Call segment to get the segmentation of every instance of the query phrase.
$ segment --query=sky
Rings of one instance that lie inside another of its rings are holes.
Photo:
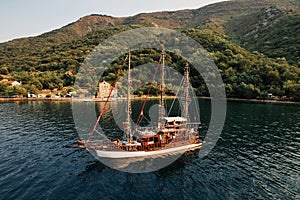
[[[84,16],[92,14],[103,14],[116,17],[132,16],[141,13],[147,13],[157,11],[171,11],[183,9],[196,9],[209,4],[219,2],[224,0],[130,0],[126,1],[122,0],[1,0],[0,5],[0,42],[5,42],[13,39],[30,36],[36,36],[49,31],[59,28],[77,20]]]

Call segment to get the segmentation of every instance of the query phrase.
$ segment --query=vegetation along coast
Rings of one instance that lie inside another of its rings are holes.
[[[171,12],[161,12],[141,14],[130,17],[114,17],[96,14],[85,16],[74,22],[60,28],[35,37],[20,38],[0,44],[0,97],[28,97],[28,95],[39,96],[46,99],[59,97],[72,96],[72,92],[79,91],[83,94],[88,93],[93,94],[97,92],[95,86],[90,84],[91,78],[76,76],[81,64],[93,49],[104,40],[118,33],[138,28],[159,26],[176,30],[192,38],[204,47],[210,55],[218,68],[224,82],[227,97],[242,99],[264,99],[300,102],[300,64],[299,60],[300,38],[300,16],[299,1],[280,1],[276,0],[264,1],[257,1],[243,0],[241,1],[228,1],[214,4],[193,10],[183,10]],[[149,63],[155,63],[161,52],[153,49],[139,49],[132,52],[132,68]],[[209,92],[201,75],[191,68],[190,77],[191,84],[197,96],[209,96]],[[115,79],[119,68],[123,61],[123,56],[110,63],[99,81],[105,81],[112,84]],[[183,74],[183,70],[186,61],[171,52],[166,53],[166,64]],[[134,95],[141,96],[148,92],[149,84],[136,90]],[[156,96],[159,89],[159,85],[152,85],[151,95]],[[81,84],[86,88],[78,88],[74,87],[75,80],[85,84]],[[121,94],[124,88],[119,88]]]

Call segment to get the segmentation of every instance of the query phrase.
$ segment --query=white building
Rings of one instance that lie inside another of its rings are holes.
[[[109,95],[112,88],[112,87],[108,82],[104,81],[98,83],[96,97],[99,98],[108,98]],[[117,88],[115,87],[112,92],[111,97],[116,97],[117,95]]]

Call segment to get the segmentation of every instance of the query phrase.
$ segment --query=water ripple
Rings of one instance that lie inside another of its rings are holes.
[[[81,150],[66,148],[69,144],[75,143],[78,138],[76,133],[72,116],[71,104],[66,102],[17,102],[0,104],[0,141],[1,158],[0,167],[0,199],[69,199],[93,199],[97,198],[118,199],[294,199],[299,198],[300,190],[300,152],[300,106],[267,104],[229,103],[227,117],[224,129],[220,139],[215,147],[209,155],[203,159],[199,159],[196,154],[183,156],[173,164],[156,172],[145,174],[128,174],[110,169],[93,158],[88,152]],[[205,124],[209,124],[210,112],[210,103],[200,99],[201,119]],[[106,129],[118,134],[118,129],[110,124]],[[105,118],[110,121],[110,114],[106,113]]]

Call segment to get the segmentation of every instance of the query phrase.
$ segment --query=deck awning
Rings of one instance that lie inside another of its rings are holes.
[[[181,117],[177,116],[179,117],[165,117],[164,119],[168,122],[175,122],[173,121],[180,122],[185,122],[188,120],[185,118]]]

